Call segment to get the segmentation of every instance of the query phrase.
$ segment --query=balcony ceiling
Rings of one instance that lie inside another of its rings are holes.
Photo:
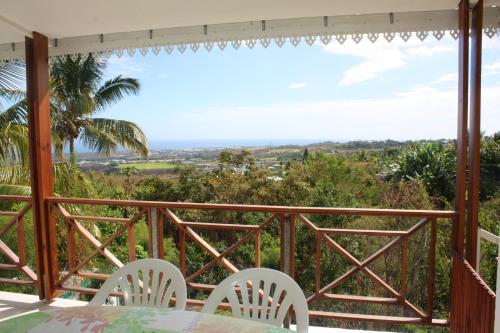
[[[130,0],[88,0],[82,1],[70,0],[2,0],[0,16],[28,31],[38,31],[52,38],[60,38],[164,28],[194,26],[199,25],[293,18],[352,15],[397,12],[431,11],[453,9],[457,7],[457,0],[346,0],[254,0],[250,1],[236,0],[150,0],[146,1]],[[0,43],[20,42],[25,38],[21,31],[4,22],[0,22]],[[500,2],[500,0],[492,0],[487,3]]]
[[[1,0],[0,13],[0,53],[6,53],[13,43],[23,43],[25,35],[29,35],[31,31],[37,31],[53,39],[66,39],[124,33],[174,28],[189,27],[200,29],[205,25],[211,26],[232,23],[280,20],[330,17],[343,19],[342,33],[353,33],[361,25],[365,34],[371,20],[356,21],[356,17],[382,16],[386,20],[389,13],[394,13],[396,18],[401,13],[419,15],[404,17],[410,23],[411,27],[399,26],[400,31],[416,31],[415,22],[420,21],[440,22],[442,18],[447,19],[446,26],[437,26],[438,30],[455,28],[454,12],[458,5],[458,0],[309,0],[254,0],[250,1],[236,0],[102,0]],[[489,7],[500,6],[500,0],[485,0],[485,6],[497,12],[498,8]],[[449,16],[438,16],[424,17],[439,12]],[[346,23],[355,22],[349,26],[352,31],[346,31]],[[421,30],[433,31],[435,27],[431,26]],[[380,20],[374,21],[373,26],[380,26]],[[138,38],[130,35],[124,38]],[[263,38],[254,34],[253,38]],[[192,33],[187,30],[184,35]],[[182,41],[187,44],[193,41]],[[240,26],[239,30],[247,28]]]

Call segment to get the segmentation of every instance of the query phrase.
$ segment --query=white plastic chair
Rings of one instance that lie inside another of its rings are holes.
[[[291,306],[295,313],[297,331],[300,333],[307,333],[309,324],[308,315],[308,306],[304,295],[301,289],[294,280],[282,272],[270,269],[260,268],[251,268],[236,273],[230,276],[220,283],[213,291],[207,300],[202,310],[205,313],[214,313],[221,302],[225,299],[230,303],[233,317],[242,318],[266,323],[281,326]],[[240,296],[242,303],[240,305]],[[249,295],[249,288],[251,292]]]
[[[175,308],[181,310],[185,308],[187,296],[187,290],[184,278],[179,270],[173,265],[166,261],[158,259],[142,259],[130,263],[122,267],[111,275],[105,282],[88,305],[102,305],[115,289],[119,289],[123,292],[125,305],[130,306],[163,307],[168,307],[171,298],[175,293]]]

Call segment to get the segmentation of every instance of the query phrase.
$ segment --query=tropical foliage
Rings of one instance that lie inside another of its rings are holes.
[[[430,195],[441,200],[441,202],[453,200],[454,192],[455,152],[454,147],[447,147],[443,145],[435,143],[427,143],[423,144],[415,144],[404,150],[399,156],[396,163],[391,165],[393,177],[397,180],[401,180],[410,181],[417,180],[423,183]]]
[[[119,76],[103,83],[104,62],[91,58],[67,59],[56,61],[51,72],[53,135],[56,152],[62,157],[67,146],[71,154],[71,163],[56,163],[54,167],[55,191],[66,196],[103,198],[271,205],[421,209],[441,209],[453,206],[455,167],[455,146],[436,143],[418,143],[399,149],[382,145],[371,150],[363,149],[364,142],[346,143],[354,152],[343,154],[306,151],[281,163],[277,170],[259,167],[250,151],[227,150],[221,153],[216,168],[206,171],[192,167],[181,168],[178,179],[144,176],[135,168],[122,168],[121,174],[83,173],[75,163],[75,145],[78,141],[103,154],[108,154],[120,145],[147,155],[146,138],[138,126],[130,122],[93,117],[98,113],[125,97],[140,91],[137,80]],[[11,86],[4,86],[2,97],[11,103],[0,114],[0,185],[0,193],[14,193],[23,189],[29,191],[29,172],[25,165],[26,145],[25,137],[26,113],[22,95]],[[480,225],[498,235],[500,164],[500,138],[498,134],[481,141],[481,188]],[[423,310],[427,305],[428,254],[431,235],[429,229],[422,229],[408,239],[408,299]],[[451,221],[438,219],[437,239],[435,317],[447,317],[449,313],[450,251]],[[318,226],[357,229],[406,230],[419,221],[412,218],[311,215],[310,220]],[[299,224],[296,229],[296,254],[297,280],[307,294],[315,292],[315,234]],[[177,215],[187,221],[251,224],[262,222],[265,214],[176,210]],[[370,269],[395,288],[402,288],[400,267],[403,260],[400,247],[383,254],[370,264]],[[361,261],[388,243],[388,238],[339,236],[334,240]],[[317,301],[312,305],[319,310],[409,316],[404,310],[372,304],[346,304]],[[279,269],[280,239],[278,226],[273,226],[261,232],[261,266]],[[326,247],[321,252],[321,284],[325,285],[353,267],[343,257]],[[373,282],[359,274],[335,288],[334,293],[388,297]],[[83,206],[72,206],[75,215],[129,217],[136,212],[135,208],[112,206]],[[220,252],[244,236],[243,231],[200,231],[201,235]],[[163,237],[167,260],[179,264],[178,231],[174,225],[166,223]],[[480,271],[493,288],[496,274],[495,248],[484,243]],[[148,256],[149,240],[147,220],[136,221],[134,232],[137,259]],[[237,248],[227,258],[239,268],[255,265],[255,246],[250,243]],[[193,242],[187,242],[187,271],[193,272],[201,268],[211,257]],[[377,324],[334,322],[337,327],[423,332],[420,328]],[[103,240],[117,232],[124,225],[105,222],[86,224],[96,238]],[[66,257],[67,245],[64,223],[58,222],[58,254],[60,272],[69,269]],[[127,235],[123,234],[106,247],[119,259],[127,263],[129,247]],[[199,279],[199,283],[218,284],[228,273],[222,266],[216,265]],[[101,273],[110,273],[114,267],[101,256],[93,258],[88,268]],[[77,254],[80,260],[89,253],[88,245],[82,237],[76,237]],[[27,238],[29,265],[34,267],[33,240],[31,236]],[[16,248],[16,234],[11,232],[2,238],[8,246]],[[29,213],[25,219],[27,232],[32,235],[33,227]],[[87,280],[87,286],[99,287],[99,280]],[[202,293],[192,291],[190,297],[205,297]],[[12,276],[16,273],[1,271],[2,276]],[[315,324],[333,324],[319,320]]]
[[[51,69],[51,97],[54,140],[56,152],[63,157],[64,148],[69,147],[71,164],[76,165],[75,142],[79,139],[82,144],[95,151],[108,155],[120,146],[137,152],[144,156],[148,153],[146,136],[137,125],[129,121],[103,118],[94,118],[93,116],[121,100],[128,95],[134,95],[139,92],[140,86],[137,79],[119,76],[103,82],[104,72],[106,62],[90,56],[85,58],[80,56],[75,59],[69,57],[56,60]]]
[[[18,89],[24,83],[25,72],[23,64],[16,62],[12,62],[8,63],[4,63],[0,64],[0,94],[9,91]]]
[[[69,195],[77,193],[87,196],[93,193],[93,188],[88,179],[76,166],[75,142],[78,140],[89,148],[103,154],[108,155],[121,146],[132,150],[144,156],[148,154],[146,137],[137,125],[130,121],[91,117],[129,95],[138,94],[140,85],[136,79],[121,76],[105,81],[103,79],[106,62],[90,57],[73,59],[69,58],[56,60],[51,69],[51,103],[52,139],[56,153],[64,161],[65,148],[69,148],[71,165],[62,162],[54,164],[55,182],[55,191],[61,194]],[[29,194],[27,106],[24,92],[20,89],[24,76],[24,66],[18,63],[0,64],[0,103],[0,136],[0,194]]]
[[[307,158],[299,157],[281,165],[278,178],[274,177],[276,170],[259,167],[249,151],[225,151],[220,155],[217,168],[209,172],[190,167],[183,168],[176,180],[141,175],[138,170],[124,169],[122,174],[110,175],[95,173],[88,174],[90,184],[95,190],[94,197],[125,199],[307,206],[400,208],[407,209],[437,209],[438,205],[451,206],[453,201],[448,201],[445,187],[432,187],[413,173],[404,176],[398,168],[399,177],[384,177],[387,167],[403,161],[411,165],[410,156],[428,155],[435,151],[444,156],[450,156],[454,147],[432,147],[422,144],[392,152],[382,150],[341,155],[309,152]],[[425,229],[409,238],[408,297],[417,306],[425,308],[428,273],[429,230]],[[435,308],[435,317],[448,317],[451,221],[438,219]],[[372,217],[310,216],[311,221],[321,227],[335,227],[357,229],[374,229],[405,230],[417,223],[415,219]],[[296,231],[296,255],[297,279],[307,294],[315,290],[314,268],[315,234],[298,224]],[[216,212],[175,211],[181,218],[190,221],[249,224],[259,223],[266,217],[261,214]],[[370,269],[396,288],[400,287],[400,267],[402,259],[400,249],[394,249],[370,264]],[[335,240],[359,260],[365,258],[386,244],[388,239],[340,236]],[[261,266],[278,269],[280,260],[279,229],[275,226],[263,231],[261,237]],[[322,286],[352,267],[340,256],[326,247],[321,254]],[[345,305],[329,302],[318,302],[312,305],[317,309],[346,312],[385,313],[389,315],[409,315],[401,310],[368,304]],[[334,293],[388,297],[369,280],[360,275],[335,289]],[[498,196],[490,195],[481,204],[480,221],[482,227],[494,232],[499,232],[497,224],[498,210]],[[199,232],[205,239],[221,252],[243,236],[242,231]],[[136,211],[130,207],[75,207],[77,214],[117,217],[129,217]],[[167,222],[165,226],[164,243],[167,259],[178,264],[179,257],[177,228]],[[210,259],[209,255],[194,243],[188,242],[186,246],[188,259],[187,272],[194,272]],[[253,244],[249,243],[236,250],[227,258],[239,268],[254,265],[255,255]],[[481,272],[494,287],[496,249],[484,244]],[[135,225],[136,252],[138,258],[148,256],[149,236],[146,222],[142,220]],[[402,332],[420,332],[421,328],[359,323],[335,322],[337,327],[394,330]],[[124,262],[128,261],[128,239],[124,234],[109,245],[108,249]],[[92,231],[98,238],[105,239],[116,232],[122,225],[98,221]],[[216,266],[196,282],[216,284],[229,273],[223,268]],[[493,164],[500,164],[500,155],[492,153],[500,147],[498,137],[485,137],[487,151],[483,150]],[[59,237],[60,271],[67,269],[65,231],[61,228]],[[103,257],[97,257],[90,262],[93,269],[105,273],[111,272],[112,267]],[[76,196],[85,195],[61,181],[61,191],[67,191]],[[83,258],[88,252],[85,241],[77,241],[78,252]],[[453,180],[453,173],[432,178]],[[489,183],[498,176],[486,172],[491,177],[484,180]],[[90,280],[90,285],[99,287],[98,280]],[[205,297],[197,292],[193,292],[190,297]],[[56,178],[69,179],[68,175],[58,174]],[[333,324],[328,322],[315,322],[315,324]],[[435,167],[440,172],[446,168]]]
[[[0,159],[23,164],[27,162],[28,145],[27,130],[26,124],[27,122],[26,104],[24,100],[24,94],[20,87],[24,73],[24,69],[22,65],[18,63],[8,63],[0,65]],[[5,107],[8,103],[9,107]]]

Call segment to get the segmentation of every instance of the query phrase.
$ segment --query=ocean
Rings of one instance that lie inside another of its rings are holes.
[[[211,148],[238,148],[245,147],[268,146],[299,145],[305,145],[315,143],[329,141],[325,139],[226,139],[216,140],[210,139],[212,140],[194,140],[162,141],[151,141],[148,146],[150,150],[175,149]],[[336,142],[340,142],[337,139]]]
[[[251,147],[274,146],[297,145],[305,145],[329,141],[334,142],[346,142],[350,140],[338,140],[326,139],[321,139],[218,139],[196,140],[167,140],[157,141],[153,140],[148,143],[149,150],[154,150],[152,151],[175,149],[195,149],[200,148],[204,149],[217,148],[238,148]],[[75,147],[76,151],[80,153],[88,153],[93,151],[83,146],[80,142],[76,142]]]

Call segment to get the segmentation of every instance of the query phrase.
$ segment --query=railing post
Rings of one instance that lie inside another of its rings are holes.
[[[295,275],[295,218],[294,214],[286,214],[280,218],[281,232],[281,255],[282,263],[281,267],[283,272],[287,274],[294,279]]]
[[[155,207],[150,209],[148,218],[149,218],[148,224],[150,229],[150,242],[151,246],[150,253],[151,257],[160,259],[164,259],[164,247],[163,243],[164,221],[162,211]]]
[[[436,218],[431,218],[431,241],[429,251],[429,274],[428,297],[428,319],[430,324],[432,322],[434,305],[435,282],[436,266],[436,253],[437,231],[437,223]]]
[[[401,284],[401,291],[400,289],[401,301],[402,301],[406,300],[407,294],[407,283],[408,253],[408,236],[405,235],[403,238],[402,245],[402,263]]]
[[[495,309],[494,330],[494,332],[500,332],[500,297],[499,293],[500,289],[500,241],[498,244],[497,271],[496,288]]]
[[[260,252],[261,240],[261,235],[260,231],[258,231],[255,236],[255,267],[259,268],[261,265],[261,256]]]
[[[151,244],[151,248],[150,255],[154,258],[159,258],[159,252],[158,231],[158,211],[156,207],[154,207],[150,209],[150,224]]]
[[[180,270],[184,277],[186,278],[186,273],[187,269],[186,268],[186,243],[185,245],[186,239],[186,234],[184,230],[182,228],[178,228],[179,236],[179,256],[180,256],[179,260]]]
[[[127,229],[128,247],[129,259],[130,261],[134,261],[136,260],[135,241],[135,223],[130,223]]]
[[[321,288],[321,240],[322,234],[318,231],[317,230],[315,234],[316,236],[316,246],[315,271],[315,292],[318,296]]]
[[[75,243],[74,230],[73,223],[69,221],[65,221],[67,234],[67,243],[68,249],[67,247],[68,266],[69,272],[73,272],[76,266]]]
[[[283,262],[283,272],[289,275],[293,279],[295,279],[295,214],[291,213],[285,215],[282,224],[282,249],[281,247]],[[285,328],[290,328],[292,318],[292,314],[288,312],[285,318],[284,325]]]
[[[289,234],[290,239],[289,260],[290,266],[289,270],[289,274],[294,280],[295,278],[295,214],[291,214],[289,217],[289,230],[290,236]]]
[[[480,268],[481,260],[480,262],[481,256],[481,243],[482,235],[482,231],[479,227],[479,229],[477,233],[476,250],[476,263],[475,267],[477,272],[480,273]]]
[[[24,219],[24,215],[21,215],[16,217],[17,234],[18,246],[18,250],[19,262],[17,266],[22,267],[26,265],[26,247],[25,236]]]
[[[165,255],[164,250],[164,220],[165,220],[162,212],[161,209],[157,219],[157,227],[158,247],[158,258],[160,259],[164,259]]]

